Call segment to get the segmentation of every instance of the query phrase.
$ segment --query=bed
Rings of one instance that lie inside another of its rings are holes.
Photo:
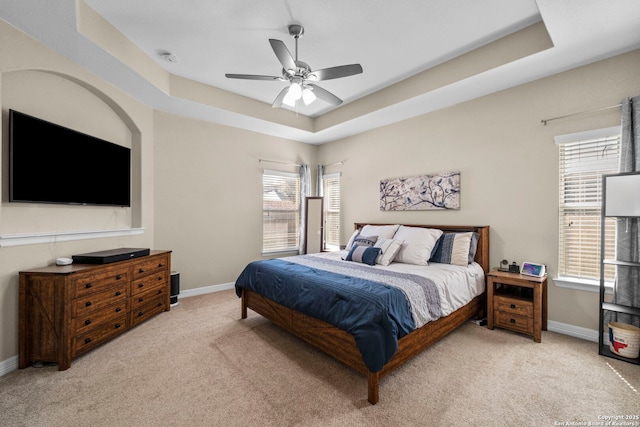
[[[486,274],[489,269],[489,226],[445,226],[356,223],[354,233],[344,251],[257,261],[248,264],[236,282],[236,293],[241,299],[241,317],[245,320],[250,309],[366,376],[368,380],[368,401],[372,404],[379,402],[379,380],[470,319],[484,314],[486,303]],[[421,307],[423,296],[434,297],[438,304],[430,303],[427,308]],[[324,294],[314,297],[317,289]],[[468,255],[468,263],[460,261]]]

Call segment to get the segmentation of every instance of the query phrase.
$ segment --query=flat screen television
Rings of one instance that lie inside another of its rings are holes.
[[[131,191],[131,150],[126,147],[113,143],[10,109],[9,116],[9,202],[46,203],[129,207]]]

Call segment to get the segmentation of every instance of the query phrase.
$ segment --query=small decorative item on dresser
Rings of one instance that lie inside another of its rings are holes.
[[[509,267],[509,272],[512,273],[520,273],[520,266],[517,265],[515,261],[510,264]]]

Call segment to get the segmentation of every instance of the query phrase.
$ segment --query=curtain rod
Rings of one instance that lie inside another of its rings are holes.
[[[298,164],[287,162],[273,160],[259,159],[258,158],[259,163],[262,162],[275,163],[289,165],[299,167],[302,165]]]
[[[263,159],[258,159],[259,162],[262,162],[275,163],[288,165],[300,167],[302,165],[298,164],[280,161]],[[343,165],[345,161],[341,161],[330,164],[324,165],[323,166],[325,167],[337,165]]]
[[[616,105],[610,106],[591,110],[574,113],[547,119],[542,119],[541,122],[544,126],[545,125],[550,121],[561,119],[578,115],[597,112],[615,108],[618,108],[622,106],[622,104],[618,104]]]
[[[325,165],[322,166],[327,167],[337,165],[343,165],[344,163],[344,161],[339,161],[337,162]]]

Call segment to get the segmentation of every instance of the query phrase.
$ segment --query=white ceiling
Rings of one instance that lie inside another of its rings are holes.
[[[299,58],[315,69],[360,62],[364,70],[363,74],[317,83],[344,100],[344,104],[367,101],[366,96],[535,23],[543,21],[554,47],[440,88],[328,126],[316,132],[223,108],[216,108],[165,94],[77,31],[75,0],[17,0],[0,3],[0,17],[149,105],[162,110],[310,143],[323,143],[530,81],[628,51],[640,48],[640,1],[636,0],[325,0],[193,0],[186,2],[171,0],[84,0],[88,4],[169,73],[260,101],[268,108],[286,83],[278,81],[251,81],[224,78],[225,73],[280,75],[281,67],[268,42],[269,38],[281,39],[295,56],[294,40],[288,35],[287,26],[295,22],[305,27],[305,33],[299,42]],[[318,118],[334,109],[320,99],[310,105],[289,113]],[[179,58],[177,63],[167,63],[158,54],[167,51]]]

